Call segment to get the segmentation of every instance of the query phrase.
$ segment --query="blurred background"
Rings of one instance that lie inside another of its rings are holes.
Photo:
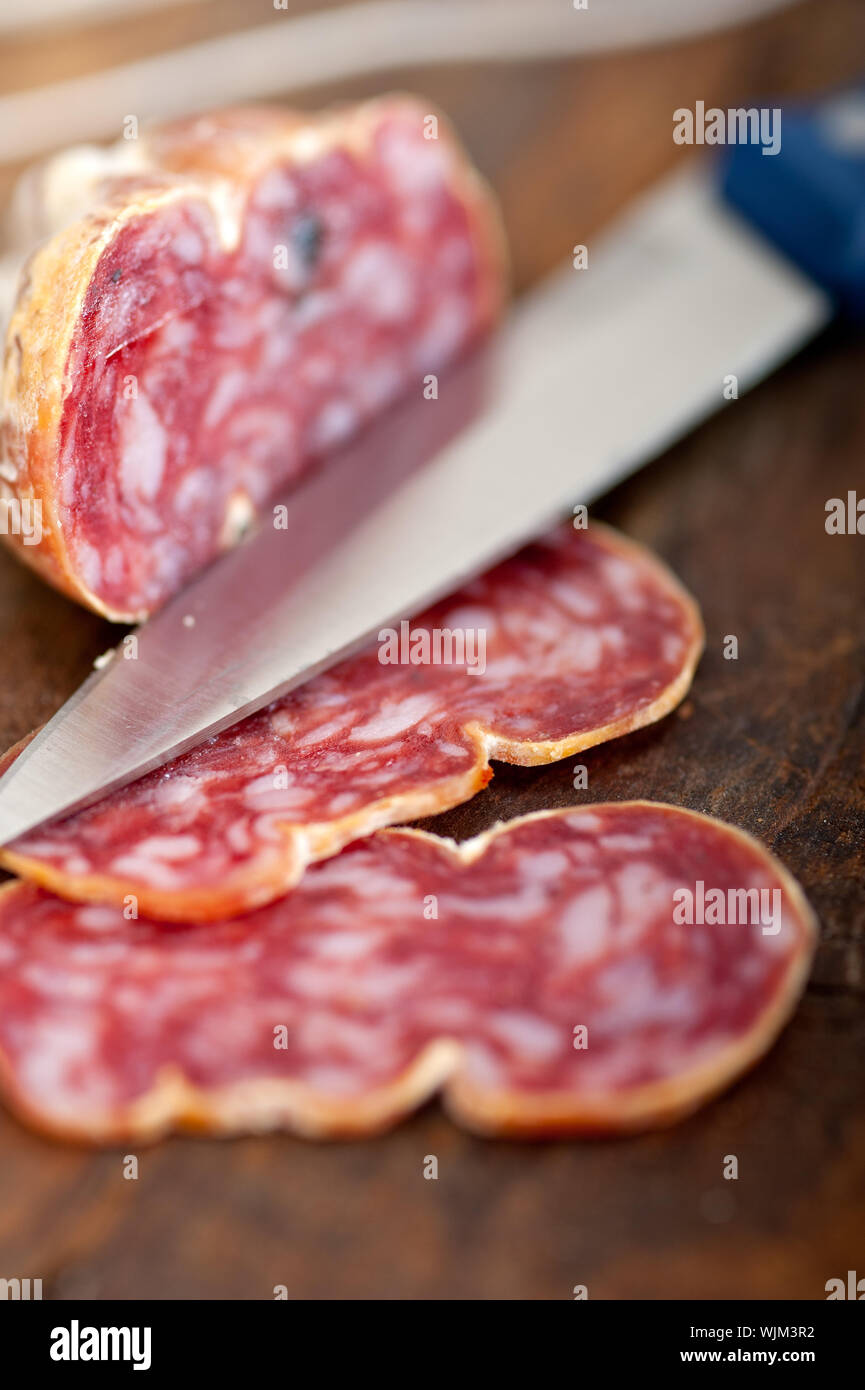
[[[679,154],[671,139],[671,110],[699,100],[725,107],[760,95],[812,91],[858,75],[865,50],[865,7],[857,0],[594,0],[582,11],[570,0],[379,0],[337,4],[330,0],[114,0],[1,0],[0,22],[0,196],[24,160],[80,139],[119,139],[124,116],[134,115],[142,122],[242,100],[291,100],[308,107],[372,94],[387,86],[409,87],[427,94],[451,114],[504,203],[518,289],[567,252],[575,226],[588,235],[637,189],[653,178]]]
[[[144,1155],[138,1183],[121,1181],[122,1155],[55,1146],[0,1115],[0,1268],[42,1276],[50,1298],[267,1298],[283,1282],[292,1298],[569,1298],[574,1284],[587,1283],[592,1298],[822,1298],[825,1281],[855,1266],[865,1234],[865,1124],[861,1116],[863,1026],[865,671],[861,538],[825,536],[824,498],[865,486],[865,350],[849,330],[834,329],[784,370],[605,499],[597,512],[663,554],[704,606],[709,644],[690,700],[664,724],[586,755],[592,799],[645,795],[713,812],[758,834],[803,882],[824,926],[814,977],[796,1020],[766,1062],[731,1093],[670,1133],[607,1144],[488,1144],[456,1131],[433,1105],[388,1136],[364,1144],[317,1146],[281,1137],[230,1142],[171,1140]],[[865,6],[861,0],[590,0],[586,11],[565,0],[383,0],[375,4],[258,0],[0,0],[0,199],[26,161],[76,140],[118,139],[127,115],[145,123],[192,109],[263,98],[311,107],[400,87],[422,92],[449,113],[502,202],[518,293],[567,257],[664,170],[694,153],[672,143],[672,111],[700,102],[722,108],[842,86],[865,70]],[[5,748],[53,713],[116,636],[98,617],[77,609],[3,554],[0,558],[0,747]],[[517,812],[574,802],[571,767],[501,768],[483,796],[437,820],[436,829],[461,836]],[[724,662],[721,638],[736,632],[744,660]],[[741,1181],[721,1182],[723,1156],[739,1155]],[[439,1156],[439,1182],[421,1180],[423,1157]]]

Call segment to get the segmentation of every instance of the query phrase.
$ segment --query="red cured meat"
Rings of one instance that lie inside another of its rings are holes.
[[[490,758],[522,764],[548,763],[662,718],[686,693],[703,643],[697,607],[667,570],[643,549],[602,527],[576,532],[569,525],[483,576],[412,624],[412,629],[482,629],[487,633],[486,670],[480,675],[455,666],[384,665],[375,648],[338,666],[261,712],[84,812],[18,840],[1,858],[13,871],[70,898],[121,903],[132,893],[142,914],[173,920],[202,920],[237,913],[277,898],[299,880],[307,864],[386,824],[429,815],[468,799],[490,779]]]
[[[18,198],[17,239],[23,254],[42,241],[22,276],[8,327],[0,425],[0,495],[41,501],[44,537],[37,546],[9,536],[18,553],[69,594],[111,618],[134,621],[146,616],[240,533],[271,494],[405,392],[415,391],[494,321],[503,297],[503,242],[493,202],[441,117],[433,139],[429,106],[407,97],[392,97],[314,118],[266,108],[227,111],[171,125],[104,152],[71,151],[29,177]]]
[[[527,816],[460,846],[417,831],[383,831],[310,870],[293,894],[246,917],[203,925],[126,921],[117,907],[70,904],[31,885],[13,884],[0,891],[0,1053],[6,1098],[19,1114],[54,1133],[97,1141],[151,1138],[177,1126],[228,1134],[284,1127],[308,1135],[359,1135],[387,1126],[439,1090],[453,1116],[468,1127],[495,1134],[628,1130],[669,1123],[714,1095],[767,1050],[788,1018],[804,985],[814,945],[815,922],[798,886],[761,846],[737,829],[674,807],[635,801]],[[763,890],[773,911],[722,925],[678,924],[675,894],[687,889],[699,900],[700,885],[724,894]]]

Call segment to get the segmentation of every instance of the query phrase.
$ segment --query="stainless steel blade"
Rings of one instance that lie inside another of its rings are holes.
[[[733,373],[743,391],[820,328],[831,314],[827,299],[719,204],[700,170],[663,182],[590,252],[589,269],[560,271],[522,302],[501,336],[492,366],[489,405],[475,421],[421,469],[402,469],[402,454],[443,406],[449,379],[442,381],[439,401],[415,404],[413,425],[395,416],[374,468],[377,487],[352,462],[301,490],[287,530],[262,527],[255,537],[217,563],[137,633],[137,660],[117,654],[53,718],[0,781],[0,843],[125,784],[303,682],[402,617],[407,617],[543,530],[559,515],[593,499],[722,405],[724,379]],[[355,486],[348,519],[337,523],[335,501]]]

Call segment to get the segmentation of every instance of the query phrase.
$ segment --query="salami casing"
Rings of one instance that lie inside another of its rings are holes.
[[[494,321],[503,298],[503,243],[495,206],[441,117],[419,100],[398,95],[316,117],[265,108],[231,110],[177,123],[103,150],[73,150],[26,177],[12,210],[12,258],[33,252],[18,280],[6,336],[0,417],[0,499],[41,507],[41,525],[8,529],[11,544],[58,588],[110,618],[134,621],[146,616],[242,532],[270,495],[404,392],[416,390]]]
[[[95,806],[13,843],[1,861],[15,872],[72,899],[121,903],[133,894],[142,914],[176,921],[221,918],[273,900],[298,882],[307,864],[382,826],[430,815],[470,798],[491,777],[490,758],[526,765],[551,762],[660,719],[684,697],[702,647],[702,630],[696,605],[662,564],[646,551],[603,527],[578,532],[568,525],[496,568],[411,624],[412,652],[418,633],[429,635],[428,657],[433,658],[435,634],[463,634],[467,657],[471,633],[485,644],[485,665],[385,663],[381,644],[318,677],[274,705]]]
[[[364,1134],[388,1126],[438,1090],[457,1121],[491,1135],[626,1131],[670,1123],[718,1092],[767,1050],[788,1018],[804,985],[814,945],[815,922],[798,886],[761,846],[737,829],[674,807],[636,801],[537,814],[504,825],[461,846],[418,831],[385,830],[310,869],[294,893],[245,917],[194,926],[129,920],[116,907],[72,904],[26,883],[0,889],[0,1052],[5,1096],[16,1112],[49,1131],[93,1141],[148,1139],[177,1127],[227,1134],[283,1127],[310,1136]]]

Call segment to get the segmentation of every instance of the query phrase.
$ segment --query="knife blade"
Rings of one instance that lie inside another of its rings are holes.
[[[123,643],[39,733],[0,780],[0,845],[41,824],[91,803],[266,705],[530,540],[577,504],[589,503],[724,404],[723,381],[732,374],[743,391],[792,353],[831,317],[831,300],[722,205],[706,172],[697,167],[662,181],[592,248],[589,270],[562,268],[520,303],[478,373],[477,363],[441,383],[439,402],[421,401],[357,447],[368,456],[365,469],[350,452],[326,477],[309,481],[288,499],[286,526],[263,525],[236,550],[223,557],[135,633],[136,654],[128,660]],[[483,376],[484,405],[470,424],[419,466],[407,466],[442,402],[476,395]]]

